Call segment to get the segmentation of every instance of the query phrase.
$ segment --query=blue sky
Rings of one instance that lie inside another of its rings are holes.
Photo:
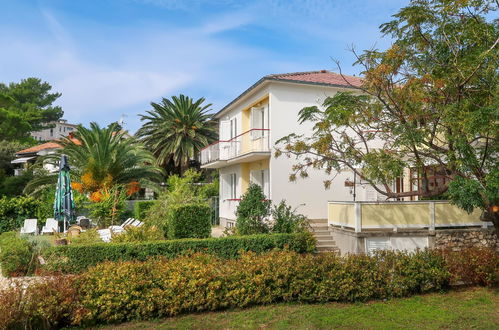
[[[140,126],[138,115],[148,110],[150,102],[182,93],[195,98],[204,97],[213,105],[213,112],[218,110],[266,74],[326,69],[337,71],[332,58],[339,60],[345,73],[358,74],[361,68],[352,67],[354,59],[348,48],[353,45],[360,50],[374,47],[385,49],[391,41],[381,36],[377,27],[409,2],[402,0],[256,0],[252,1],[216,0],[0,0],[0,81],[7,83],[31,76],[39,77],[52,84],[55,90],[64,94],[58,101],[65,111],[64,117],[72,122],[86,124],[93,120],[105,125],[124,116],[126,127],[133,132]]]

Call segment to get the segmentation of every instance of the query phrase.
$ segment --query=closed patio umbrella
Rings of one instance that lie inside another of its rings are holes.
[[[59,231],[62,232],[66,231],[70,221],[74,218],[74,203],[71,185],[68,160],[66,155],[62,155],[61,157],[59,174],[57,184],[54,203],[54,217],[58,222]]]

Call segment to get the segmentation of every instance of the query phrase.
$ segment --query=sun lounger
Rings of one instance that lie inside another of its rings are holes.
[[[45,225],[42,228],[41,234],[50,233],[58,232],[58,221],[53,218],[48,218],[46,221]]]
[[[24,225],[21,229],[20,233],[23,234],[34,234],[34,235],[38,234],[37,221],[37,219],[25,219],[24,224]]]
[[[122,229],[123,228],[128,225],[129,225],[136,220],[133,218],[128,218],[128,219],[124,221],[121,225]]]

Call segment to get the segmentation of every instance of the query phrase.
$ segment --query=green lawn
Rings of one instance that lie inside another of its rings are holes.
[[[358,328],[381,329],[405,328],[432,329],[438,328],[451,329],[499,329],[499,293],[497,289],[473,288],[442,294],[432,294],[401,299],[395,299],[384,302],[379,301],[367,303],[349,304],[330,303],[326,304],[282,304],[256,307],[240,310],[186,315],[177,317],[147,322],[132,322],[108,328],[145,329],[257,329],[261,328],[280,329],[307,329]]]

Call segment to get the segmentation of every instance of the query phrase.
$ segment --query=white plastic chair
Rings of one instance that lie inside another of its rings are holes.
[[[53,218],[47,218],[46,223],[42,228],[41,234],[48,233],[58,232],[58,221]]]
[[[37,223],[37,219],[25,219],[24,224],[24,225],[21,229],[20,233],[23,234],[32,234],[37,235],[38,233]]]

